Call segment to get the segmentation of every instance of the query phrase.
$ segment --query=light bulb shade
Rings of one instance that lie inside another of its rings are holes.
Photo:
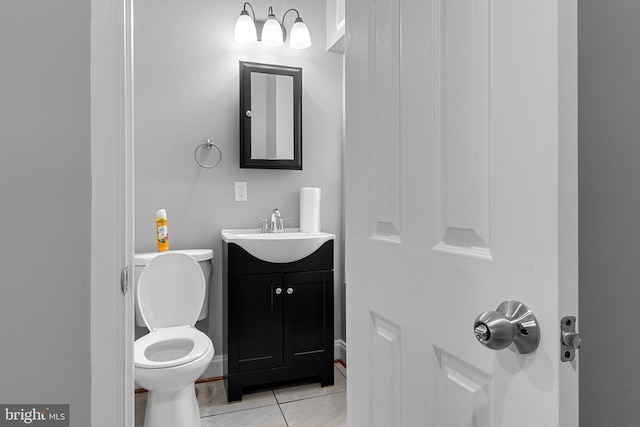
[[[236,42],[241,43],[255,43],[257,40],[257,33],[255,23],[246,10],[243,10],[240,15],[236,22],[235,27],[235,33],[234,37]]]
[[[280,46],[284,43],[282,27],[281,25],[273,15],[270,15],[266,22],[265,22],[262,30],[261,43],[271,47],[275,47]]]
[[[294,49],[305,49],[311,46],[312,44],[309,31],[307,27],[304,23],[301,18],[297,18],[294,24],[291,29],[290,34],[290,47]]]

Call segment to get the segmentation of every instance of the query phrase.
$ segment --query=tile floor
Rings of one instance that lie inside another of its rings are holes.
[[[243,401],[227,404],[223,381],[215,381],[196,384],[196,391],[201,415],[202,427],[337,427],[346,426],[346,368],[337,362],[334,371],[335,385],[322,388],[318,382],[266,389],[243,395]],[[147,393],[136,393],[136,427],[143,427]]]

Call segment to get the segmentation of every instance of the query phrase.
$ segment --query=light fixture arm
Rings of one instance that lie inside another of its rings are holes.
[[[256,17],[255,12],[252,6],[249,2],[245,2],[242,10],[246,12],[247,8],[246,10],[247,4],[250,8],[253,16],[254,23],[256,21]]]
[[[301,18],[300,17],[299,13],[296,8],[292,8],[288,10],[284,13],[281,23],[281,25],[284,29],[285,26],[284,25],[285,18],[289,12],[293,11],[296,12],[297,16],[297,19]]]
[[[283,17],[281,21],[281,25],[283,33],[283,40],[285,40],[286,41],[288,33],[287,32],[285,25],[284,26],[285,19],[288,13],[294,11],[297,15],[296,22],[301,19],[299,13],[296,8],[291,8],[286,11],[283,15]]]

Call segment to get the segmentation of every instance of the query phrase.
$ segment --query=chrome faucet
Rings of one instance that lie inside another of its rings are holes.
[[[281,231],[284,231],[284,228],[282,222],[281,216],[277,208],[272,211],[269,229],[270,234],[271,233],[277,233]]]
[[[290,217],[282,217],[279,212],[277,208],[272,211],[271,215],[270,220],[265,218],[256,217],[256,219],[262,220],[261,233],[283,233],[286,231],[284,225],[284,220],[292,218]]]

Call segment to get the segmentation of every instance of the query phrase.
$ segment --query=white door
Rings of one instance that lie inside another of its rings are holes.
[[[348,380],[348,418],[350,426],[402,426],[577,427],[578,362],[561,362],[560,318],[577,315],[577,239],[576,0],[349,0],[347,6],[346,97],[346,245]],[[514,347],[493,351],[481,345],[474,335],[474,319],[483,312],[494,310],[505,300],[518,300],[533,310],[540,327],[540,344],[533,353],[519,354]]]

